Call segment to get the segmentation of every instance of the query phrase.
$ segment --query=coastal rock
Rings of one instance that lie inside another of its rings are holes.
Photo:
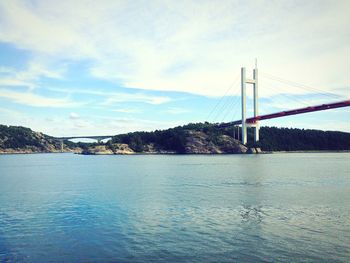
[[[203,132],[197,131],[188,131],[187,141],[185,149],[186,153],[201,154],[210,154],[233,153],[244,153],[247,151],[247,147],[242,144],[238,141],[229,136],[225,135],[220,135],[213,138]]]
[[[35,132],[28,128],[17,126],[12,126],[0,125],[0,153],[53,153],[62,151],[61,146],[61,142],[54,138],[44,134],[40,132]],[[73,147],[74,143],[72,143],[72,147],[69,147],[65,144],[63,144],[63,152],[70,152],[79,151],[81,148],[74,146]]]
[[[188,153],[201,154],[222,153],[220,149],[213,144],[209,139],[208,135],[202,132],[196,131],[188,131],[187,142],[186,141],[185,152]]]
[[[257,153],[255,148],[249,148],[247,152],[249,154],[256,154]]]
[[[112,144],[113,148],[114,155],[115,154],[134,154],[135,152],[130,148],[128,144],[116,143],[117,144]]]
[[[136,153],[127,145],[129,144],[125,144],[115,143],[117,144],[99,145],[95,145],[81,151],[83,152],[80,153],[87,155],[104,155],[123,154],[131,154]]]
[[[88,149],[84,149],[82,152],[82,154],[91,155],[99,155],[114,154],[114,153],[111,149],[107,149],[105,145],[96,145],[98,146],[89,147]]]

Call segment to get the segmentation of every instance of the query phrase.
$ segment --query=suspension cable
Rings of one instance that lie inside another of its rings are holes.
[[[275,76],[265,72],[260,72],[266,77],[276,81],[278,81],[287,85],[295,87],[308,91],[313,91],[311,92],[322,94],[322,95],[338,99],[343,97],[340,95],[328,92],[322,91],[324,90],[317,89],[313,87],[300,83],[288,80],[278,77]]]
[[[224,121],[228,115],[231,111],[232,110],[234,110],[235,113],[237,113],[237,110],[235,110],[238,102],[240,101],[240,97],[238,96],[234,96],[234,99],[233,99],[231,104],[229,106],[224,115],[224,117],[223,117],[221,122],[225,122]]]
[[[219,105],[221,105],[220,108],[222,108],[228,102],[224,102],[227,97],[228,94],[230,90],[234,87],[236,83],[239,79],[239,74],[237,74],[233,82],[232,83],[225,92],[223,96],[221,96],[219,100],[215,105],[208,115],[207,118],[208,121],[209,119],[216,110],[218,110]],[[220,111],[217,112],[220,114]],[[220,104],[224,103],[223,104],[223,105]],[[218,114],[215,115],[218,116]],[[215,119],[218,117],[214,118]]]
[[[298,95],[293,95],[286,93],[281,92],[277,87],[273,87],[275,86],[269,84],[267,89],[271,90],[277,93],[278,95],[274,97],[278,100],[277,96],[283,97],[284,98],[288,100],[286,101],[291,101],[300,103],[304,105],[309,106],[309,102],[304,99],[297,96]],[[285,104],[285,100],[283,103]]]

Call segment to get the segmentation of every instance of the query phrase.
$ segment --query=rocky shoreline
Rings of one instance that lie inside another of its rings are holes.
[[[211,141],[208,135],[202,132],[196,131],[189,131],[186,138],[185,150],[179,154],[231,154],[254,153],[261,153],[261,149],[248,148],[240,142],[227,135],[219,135],[215,144],[212,140]],[[143,151],[134,151],[130,145],[123,143],[110,143],[103,145],[97,145],[89,147],[81,152],[82,154],[89,155],[100,155],[123,154],[177,154],[178,152],[165,150],[152,143],[142,145]]]
[[[75,153],[87,155],[112,155],[117,154],[122,155],[145,154],[247,154],[274,153],[291,153],[296,152],[300,153],[317,152],[349,152],[350,146],[350,133],[339,132],[293,129],[269,127],[262,127],[260,141],[256,144],[252,143],[252,135],[251,133],[248,146],[242,144],[239,140],[234,139],[234,135],[233,130],[229,128],[221,129],[213,124],[207,123],[199,123],[197,124],[190,124],[164,130],[156,130],[152,132],[134,132],[112,136],[110,141],[103,143],[88,143],[65,141],[24,127],[0,125],[0,154],[23,154],[46,153]]]

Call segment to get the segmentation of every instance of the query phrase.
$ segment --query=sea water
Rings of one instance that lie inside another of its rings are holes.
[[[286,154],[247,155],[134,155],[90,156],[63,154],[0,155],[0,262],[201,262],[350,262],[350,153],[290,153]]]

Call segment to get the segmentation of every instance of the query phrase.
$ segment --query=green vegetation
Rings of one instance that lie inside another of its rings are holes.
[[[260,140],[259,145],[263,150],[268,151],[287,151],[318,150],[350,150],[350,133],[331,131],[310,130],[304,129],[286,128],[266,127],[262,127],[260,131]],[[252,137],[252,133],[250,136]]]
[[[260,132],[260,142],[256,145],[253,144],[253,130],[248,128],[248,136],[249,146],[259,147],[265,151],[291,151],[314,150],[350,150],[350,133],[331,131],[310,130],[287,128],[265,127],[261,127]],[[221,144],[220,136],[225,135],[233,137],[233,128],[218,128],[215,124],[205,123],[191,123],[187,125],[161,131],[157,130],[153,132],[136,132],[114,136],[112,140],[113,143],[126,143],[136,152],[142,152],[145,145],[152,143],[159,150],[173,151],[179,153],[184,153],[189,131],[197,131],[205,133],[208,137],[210,141],[217,145]]]
[[[185,151],[186,139],[185,126],[183,127],[178,127],[161,131],[157,130],[153,132],[136,132],[114,136],[112,139],[112,143],[123,143],[128,144],[130,148],[136,152],[144,152],[144,146],[148,144],[155,144],[156,149],[160,150],[171,151],[179,153],[184,153]]]
[[[54,149],[60,149],[60,146],[59,142],[48,136],[41,133],[34,132],[28,128],[17,126],[10,126],[0,125],[0,149],[6,149],[10,148],[13,149],[31,149],[37,151],[50,151]]]
[[[135,152],[166,152],[185,153],[191,152],[188,147],[195,149],[192,147],[216,147],[224,152],[232,152],[232,149],[225,149],[225,146],[232,144],[233,128],[218,128],[215,124],[205,123],[194,123],[165,130],[157,130],[153,132],[135,132],[124,134],[114,136],[111,141],[106,143],[106,148],[115,152],[117,144],[126,144]],[[248,130],[248,135],[249,147],[259,147],[265,151],[288,151],[319,150],[350,150],[350,133],[331,131],[310,130],[285,128],[267,127],[261,127],[260,132],[260,142],[256,145],[253,144],[253,130]],[[57,152],[61,150],[60,141],[42,133],[35,132],[28,128],[15,126],[10,126],[0,125],[0,151],[5,152],[28,152]],[[89,148],[98,146],[98,143],[74,143],[66,140],[64,143],[65,150],[75,150],[79,149],[87,152]],[[231,141],[227,140],[228,137]]]

